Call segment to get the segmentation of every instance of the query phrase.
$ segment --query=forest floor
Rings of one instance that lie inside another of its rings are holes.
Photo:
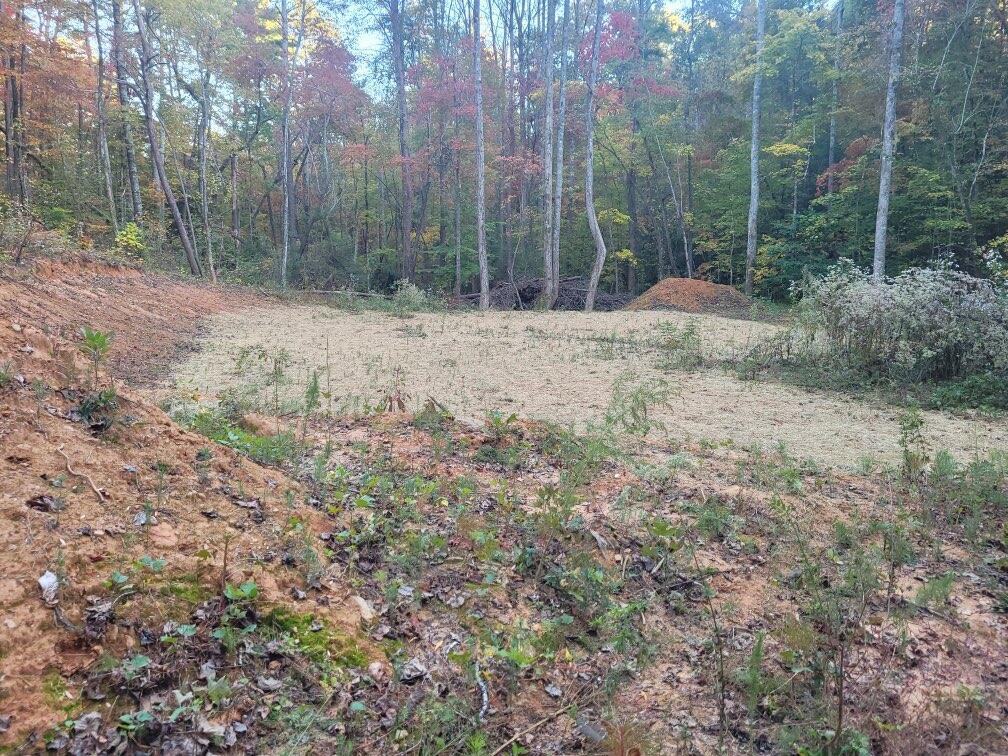
[[[649,327],[681,341],[688,322],[668,313],[594,319],[578,315],[419,315],[409,318],[284,305],[250,291],[227,291],[80,259],[0,272],[0,751],[131,752],[435,753],[498,754],[789,752],[985,753],[1006,751],[1008,734],[1008,464],[1004,457],[949,459],[910,439],[903,444],[904,467],[857,473],[799,459],[784,449],[753,451],[701,428],[690,440],[671,427],[657,434],[652,422],[680,413],[650,411],[667,398],[648,377],[655,371],[691,396],[700,394],[707,369],[659,371],[655,359],[685,359],[683,349],[652,351]],[[163,385],[178,357],[206,361],[217,350],[219,406],[181,382],[169,398]],[[705,319],[695,321],[705,350],[727,352],[773,326]],[[97,375],[79,349],[81,325],[117,332]],[[564,394],[585,407],[577,431],[527,418],[537,406],[561,408]],[[749,422],[737,388],[710,411],[725,433]],[[638,378],[611,390],[623,358],[640,364]],[[308,366],[323,365],[329,336],[329,367],[316,394],[307,378]],[[356,359],[368,364],[354,389],[344,387]],[[551,353],[553,387],[534,372]],[[407,358],[428,360],[412,378]],[[528,391],[508,370],[537,383]],[[775,436],[751,439],[769,449]]]
[[[377,401],[393,388],[408,397],[407,406],[416,410],[431,396],[463,419],[480,423],[493,411],[584,427],[603,415],[618,377],[631,372],[638,380],[666,381],[674,397],[655,414],[673,437],[700,442],[733,443],[743,447],[770,450],[783,443],[789,455],[850,469],[870,462],[890,464],[898,460],[902,409],[878,400],[766,381],[741,380],[732,367],[753,343],[774,333],[779,325],[707,314],[636,311],[586,314],[573,312],[420,313],[404,318],[371,311],[354,313],[323,306],[280,305],[218,314],[208,319],[197,348],[176,367],[166,387],[171,391],[196,391],[211,400],[223,390],[265,386],[271,368],[255,355],[285,355],[289,379],[280,397],[288,402],[301,394],[311,372],[317,370],[337,407],[352,410]],[[963,459],[1008,447],[1008,419],[977,413],[925,412],[925,434],[933,450],[944,449]]]

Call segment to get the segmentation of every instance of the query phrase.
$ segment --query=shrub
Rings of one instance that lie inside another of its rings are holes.
[[[138,260],[142,258],[147,248],[144,240],[143,233],[139,226],[133,222],[129,222],[123,226],[116,236],[113,251],[122,257],[131,260]]]
[[[297,441],[291,433],[281,433],[270,436],[260,436],[236,425],[224,411],[200,410],[193,416],[189,425],[192,429],[217,442],[230,447],[261,464],[281,464],[294,458],[298,450]]]
[[[427,312],[439,309],[439,303],[437,299],[408,280],[403,279],[396,282],[392,298],[393,311],[402,318],[417,312]]]
[[[947,380],[988,373],[1008,378],[1008,297],[990,281],[947,268],[925,269],[913,268],[876,286],[868,274],[845,262],[833,268],[826,276],[805,286],[795,336],[824,355],[863,375],[904,383]]]

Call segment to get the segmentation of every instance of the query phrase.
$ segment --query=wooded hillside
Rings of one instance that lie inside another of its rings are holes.
[[[32,223],[200,275],[314,288],[388,289],[398,278],[460,294],[479,291],[479,249],[485,249],[487,285],[528,276],[545,277],[544,295],[553,303],[561,277],[598,275],[602,292],[637,292],[671,274],[742,285],[749,257],[754,293],[781,299],[805,271],[818,275],[841,256],[867,267],[883,253],[883,273],[947,258],[974,275],[998,273],[1008,250],[1008,7],[1004,0],[897,0],[893,3],[688,0],[684,3],[491,0],[481,6],[444,0],[370,0],[347,7],[310,0],[35,0],[0,2],[0,42],[4,67],[5,246],[14,246]],[[366,60],[354,60],[361,38],[379,40]],[[892,189],[879,203],[879,183]]]

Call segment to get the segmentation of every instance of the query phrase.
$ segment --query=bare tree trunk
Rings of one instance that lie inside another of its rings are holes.
[[[233,241],[235,259],[233,264],[237,267],[239,258],[240,246],[240,219],[238,189],[238,153],[232,154],[231,165],[231,233]]]
[[[454,267],[455,271],[453,291],[456,298],[461,297],[462,271],[461,213],[462,207],[462,186],[460,160],[456,158],[455,167],[455,180],[454,225]]]
[[[404,52],[404,25],[400,0],[390,0],[389,4],[390,22],[392,34],[392,53],[397,99],[399,148],[401,164],[401,195],[400,218],[402,253],[402,271],[404,278],[411,281],[415,279],[416,259],[412,245],[413,201],[412,170],[409,155],[406,107]]]
[[[551,263],[553,271],[553,276],[558,288],[560,279],[559,252],[564,173],[564,151],[567,97],[568,45],[569,29],[571,25],[570,16],[570,0],[564,0],[564,12],[561,35],[561,58],[558,114],[556,130],[556,142],[553,208],[553,214],[551,248]]]
[[[95,34],[97,54],[97,75],[96,98],[97,132],[99,156],[106,197],[109,206],[110,222],[114,234],[118,234],[119,229],[115,199],[112,181],[111,168],[107,137],[107,122],[104,104],[105,88],[104,51],[102,42],[98,0],[92,0],[92,8],[94,15]]]
[[[210,221],[207,173],[207,157],[211,115],[210,111],[209,92],[210,73],[208,68],[204,73],[201,82],[200,102],[199,145],[199,189],[201,200],[201,215],[207,255],[207,262],[212,283],[217,283],[217,274],[213,251],[213,244]]]
[[[844,9],[844,0],[840,0],[836,7],[835,45],[833,78],[832,85],[832,107],[829,124],[827,182],[827,203],[831,202],[834,189],[835,159],[837,124],[837,112],[839,104],[838,87],[838,81],[840,68],[841,38]]]
[[[594,141],[595,109],[594,96],[598,78],[601,27],[603,16],[603,0],[596,0],[596,10],[589,78],[586,100],[586,167],[585,190],[586,209],[589,226],[596,246],[596,256],[589,280],[585,306],[585,312],[593,312],[599,281],[607,253],[605,242],[600,229],[594,205]]]
[[[762,81],[762,71],[766,13],[766,0],[758,0],[757,11],[756,52],[756,67],[753,86],[752,109],[752,125],[750,167],[750,204],[748,213],[745,282],[744,288],[746,295],[751,295],[753,288],[753,271],[755,264],[757,249],[757,226],[759,195],[760,115],[760,105]]]
[[[890,44],[890,63],[885,108],[881,160],[880,183],[876,221],[873,267],[873,282],[880,283],[885,274],[886,242],[893,159],[896,138],[895,125],[896,92],[900,71],[900,60],[904,22],[904,0],[895,0],[893,11]]]
[[[281,24],[281,41],[286,90],[282,118],[282,137],[281,160],[282,188],[283,203],[281,224],[282,228],[282,256],[280,270],[280,287],[286,289],[290,240],[290,191],[291,187],[290,164],[290,117],[292,98],[292,76],[289,45],[290,41],[289,28],[289,12],[287,0],[280,1]]]
[[[480,0],[473,0],[473,59],[474,71],[476,132],[475,136],[476,144],[477,183],[476,190],[477,240],[480,287],[480,310],[489,309],[489,279],[485,224],[485,154],[483,112],[482,59],[482,48],[480,28]]]
[[[124,155],[130,198],[130,206],[133,220],[139,219],[143,212],[135,148],[131,129],[128,118],[128,94],[125,78],[126,74],[122,50],[123,28],[121,0],[112,0],[113,28],[112,49],[119,104],[123,111],[122,137],[124,148]]]
[[[545,83],[543,142],[542,148],[544,173],[543,178],[543,236],[542,245],[544,280],[544,288],[543,295],[547,309],[551,309],[555,303],[558,293],[559,282],[554,278],[552,258],[553,188],[553,143],[554,76],[553,67],[555,27],[555,0],[547,0],[545,4],[546,17],[545,22],[546,29],[542,62],[542,73]]]
[[[155,56],[149,40],[143,11],[139,0],[131,0],[137,19],[138,34],[141,46],[140,73],[143,90],[142,103],[144,111],[146,129],[156,176],[166,202],[169,206],[174,225],[181,241],[190,270],[193,275],[201,276],[201,271],[191,238],[179,210],[173,190],[166,174],[163,156],[158,141],[154,110],[154,93],[150,78],[150,70]]]

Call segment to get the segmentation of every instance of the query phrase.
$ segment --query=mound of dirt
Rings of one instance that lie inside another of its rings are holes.
[[[747,313],[751,305],[751,301],[733,287],[696,279],[674,278],[667,278],[656,284],[628,305],[627,309],[636,310],[654,310],[669,309],[692,313],[702,313],[728,315],[741,315]]]

